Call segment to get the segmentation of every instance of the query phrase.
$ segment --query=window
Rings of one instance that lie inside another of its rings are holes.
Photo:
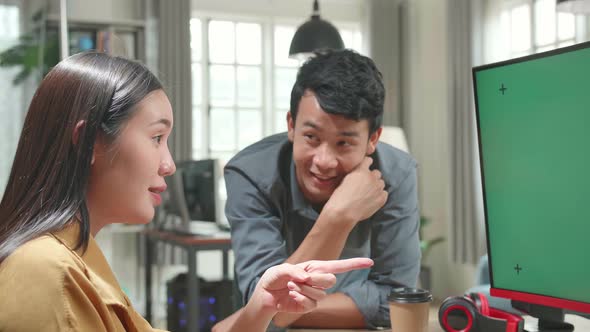
[[[523,0],[519,1],[504,1],[504,8],[501,13],[501,21],[502,35],[506,41],[507,55],[511,58],[532,54],[570,45],[582,41],[585,22],[583,17],[577,17],[573,14],[556,12],[556,0]]]
[[[289,58],[288,53],[291,41],[296,30],[297,26],[293,25],[278,25],[274,27],[273,39],[274,45],[274,89],[273,97],[274,123],[273,132],[276,133],[287,131],[286,115],[290,107],[290,98],[291,90],[296,79],[297,70],[300,65],[298,60]]]
[[[0,154],[3,158],[0,158],[0,198],[1,198],[9,175],[20,132],[22,120],[22,88],[13,85],[12,80],[18,72],[20,68],[9,67],[11,68],[0,68],[0,120]],[[20,34],[20,11],[18,6],[4,4],[0,6],[0,52],[14,45],[18,42]]]
[[[286,113],[289,109],[290,95],[300,62],[288,57],[288,51],[292,37],[299,23],[289,23],[275,22],[268,18],[257,18],[237,20],[203,16],[192,18],[191,24],[192,75],[193,89],[193,158],[219,158],[224,165],[238,151],[268,135],[286,131]],[[341,24],[337,25],[346,46],[361,52],[362,44],[362,35],[357,24]]]
[[[227,161],[236,151],[261,138],[263,134],[262,121],[263,104],[262,67],[262,27],[260,23],[191,19],[192,48],[193,106],[193,158],[212,157]]]
[[[192,129],[193,133],[192,138],[192,143],[193,149],[192,153],[195,159],[197,159],[203,155],[202,147],[203,143],[202,136],[203,129],[201,124],[202,122],[202,83],[203,79],[202,74],[202,70],[203,66],[202,61],[202,50],[201,46],[202,34],[202,22],[198,19],[191,19],[190,23],[191,47],[191,56],[192,98]]]

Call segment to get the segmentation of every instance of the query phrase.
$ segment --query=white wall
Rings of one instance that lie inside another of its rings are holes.
[[[226,0],[191,0],[192,8],[195,14],[205,11],[206,12],[222,13],[227,14],[231,13],[241,15],[271,16],[276,17],[294,18],[302,22],[311,16],[313,5],[313,0],[250,0],[246,1]],[[358,22],[363,20],[366,14],[367,0],[319,0],[320,16],[328,20],[349,21]]]
[[[402,120],[400,114],[401,98],[399,84],[401,76],[400,69],[400,59],[399,55],[400,45],[400,35],[399,8],[398,1],[388,0],[371,0],[368,11],[369,13],[367,34],[369,55],[375,62],[383,76],[383,81],[386,93],[384,107],[383,124],[390,126],[403,126]]]
[[[448,0],[408,0],[408,34],[405,39],[409,48],[405,51],[409,58],[405,63],[409,66],[405,84],[407,110],[406,111],[410,149],[418,162],[419,191],[421,203],[421,214],[430,218],[432,222],[425,231],[425,238],[443,235],[447,240],[432,251],[425,263],[432,267],[432,290],[436,298],[442,299],[450,295],[459,295],[472,285],[473,280],[474,266],[454,264],[449,260],[449,227],[451,212],[450,126],[449,87],[452,78],[450,74],[450,63],[448,55]]]

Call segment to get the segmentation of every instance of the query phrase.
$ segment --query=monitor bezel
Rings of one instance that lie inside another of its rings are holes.
[[[486,229],[486,242],[488,255],[489,273],[491,286],[490,291],[490,295],[534,304],[550,306],[579,312],[590,313],[590,302],[584,302],[550,296],[494,287],[494,281],[492,264],[493,258],[490,249],[488,214],[485,185],[485,178],[483,162],[483,151],[481,139],[480,114],[477,91],[477,85],[476,74],[483,71],[504,66],[521,63],[585,49],[590,48],[590,41],[581,43],[548,51],[525,56],[494,63],[478,66],[472,68],[472,80],[473,84],[476,119],[477,136],[479,152],[479,161],[485,225]]]

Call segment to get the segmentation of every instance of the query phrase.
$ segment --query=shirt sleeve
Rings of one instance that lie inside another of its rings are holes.
[[[371,230],[371,257],[374,261],[374,265],[369,273],[368,278],[345,286],[341,291],[351,297],[363,315],[369,328],[386,327],[390,325],[388,301],[387,299],[392,286],[398,283],[414,287],[416,284],[420,268],[421,253],[419,242],[419,217],[417,189],[416,165],[414,161],[399,184],[391,185],[388,190],[388,200],[383,208],[373,216]]]
[[[242,297],[243,303],[246,303],[251,296],[259,279],[268,268],[282,263],[288,258],[285,241],[282,235],[282,222],[278,212],[253,182],[245,174],[234,168],[225,168],[225,179],[228,196],[225,210],[226,216],[231,226],[231,235],[232,247],[235,258],[235,274]]]

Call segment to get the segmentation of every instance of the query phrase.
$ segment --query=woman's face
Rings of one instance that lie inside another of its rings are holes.
[[[91,223],[91,229],[94,234],[105,225],[112,223],[144,224],[153,219],[155,209],[162,201],[161,194],[166,188],[165,177],[175,173],[175,165],[167,145],[167,141],[173,125],[173,116],[170,103],[163,90],[157,90],[150,93],[136,106],[137,108],[131,117],[123,127],[119,136],[112,142],[107,142],[100,134],[95,144],[87,197]]]

